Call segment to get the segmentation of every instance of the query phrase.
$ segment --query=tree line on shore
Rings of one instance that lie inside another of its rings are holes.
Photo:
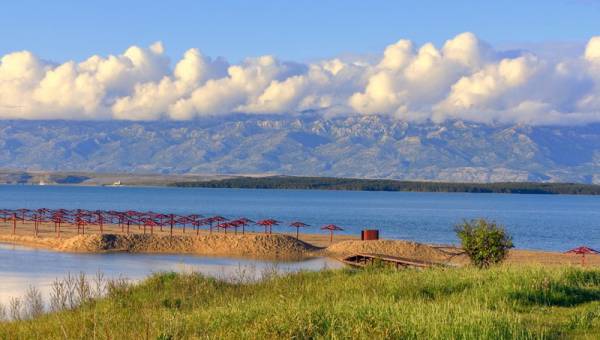
[[[293,189],[328,190],[376,191],[437,192],[489,193],[528,194],[560,194],[583,195],[600,195],[600,185],[573,183],[510,182],[484,183],[466,183],[392,180],[388,179],[368,179],[346,178],[320,177],[272,176],[266,177],[237,177],[225,179],[204,181],[174,182],[170,186],[183,187],[228,188],[266,189]]]

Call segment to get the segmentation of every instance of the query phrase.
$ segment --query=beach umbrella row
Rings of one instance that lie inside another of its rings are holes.
[[[61,227],[65,225],[71,225],[77,228],[77,232],[85,234],[86,227],[97,226],[102,234],[106,225],[118,225],[122,232],[129,233],[131,225],[135,225],[139,229],[143,228],[144,234],[148,228],[151,235],[157,227],[161,231],[167,226],[172,236],[174,227],[180,227],[184,234],[188,226],[194,229],[198,235],[202,226],[207,226],[210,233],[216,228],[222,230],[226,233],[228,229],[233,229],[236,234],[240,228],[243,235],[247,226],[254,225],[262,226],[265,233],[272,234],[273,227],[284,223],[274,219],[264,219],[256,221],[243,217],[234,219],[229,219],[219,215],[208,217],[198,214],[183,215],[158,213],[150,211],[144,212],[132,210],[123,211],[111,210],[61,209],[50,209],[46,208],[34,209],[19,208],[21,209],[0,209],[0,219],[5,222],[12,221],[13,225],[13,233],[16,233],[16,226],[17,222],[25,224],[33,222],[35,235],[37,235],[39,227],[42,223],[54,223],[54,230],[60,237]],[[299,229],[311,226],[301,221],[295,221],[288,223],[290,227],[296,228],[296,238],[299,238]],[[330,224],[320,229],[330,231],[330,241],[333,241],[333,232],[344,230],[340,227]]]

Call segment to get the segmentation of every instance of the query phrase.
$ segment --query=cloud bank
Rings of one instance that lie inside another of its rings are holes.
[[[197,49],[190,49],[176,63],[169,60],[160,42],[146,48],[132,46],[120,55],[93,56],[81,62],[71,61],[60,64],[45,61],[31,52],[23,51],[6,54],[0,60],[0,119],[102,119],[147,120],[165,119],[182,120],[236,113],[261,114],[293,114],[309,110],[328,115],[388,115],[408,121],[442,121],[456,119],[492,123],[558,124],[580,124],[600,121],[600,36],[590,38],[581,57],[546,60],[528,51],[510,52],[498,51],[469,32],[460,34],[437,47],[430,43],[419,46],[406,39],[387,46],[377,61],[338,58],[310,63],[285,62],[269,55],[249,58],[238,64],[230,64],[224,59],[207,57]]]

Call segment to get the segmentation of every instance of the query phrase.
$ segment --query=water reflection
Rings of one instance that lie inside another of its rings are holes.
[[[306,260],[293,262],[271,261],[262,260],[182,255],[140,254],[117,253],[101,254],[80,254],[56,252],[0,243],[0,303],[6,305],[12,297],[20,297],[24,295],[28,287],[33,286],[37,288],[47,297],[53,281],[63,278],[70,273],[75,274],[82,272],[91,277],[100,272],[108,278],[115,278],[124,277],[130,280],[140,280],[155,272],[169,271],[186,272],[199,272],[206,275],[226,280],[243,275],[247,279],[258,279],[265,273],[274,270],[281,272],[293,272],[303,270],[320,270],[324,268],[342,268],[342,264],[335,260],[327,258],[314,258]]]

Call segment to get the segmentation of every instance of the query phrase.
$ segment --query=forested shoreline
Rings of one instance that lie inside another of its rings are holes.
[[[560,194],[583,195],[600,195],[600,185],[573,183],[510,182],[494,183],[464,183],[442,182],[412,181],[406,181],[382,179],[366,179],[318,177],[272,176],[267,177],[239,177],[219,180],[178,182],[172,183],[171,186],[182,187],[227,188],[262,189],[290,189],[323,190],[377,191],[437,192],[491,193],[522,194]]]

